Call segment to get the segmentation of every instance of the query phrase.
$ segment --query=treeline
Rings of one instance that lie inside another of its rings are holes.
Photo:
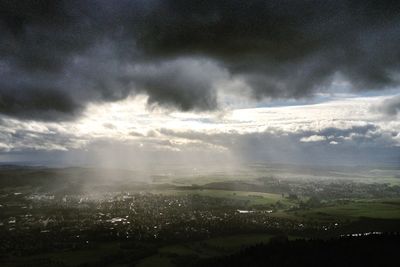
[[[338,266],[342,267],[347,266],[399,266],[399,260],[400,236],[396,234],[389,235],[373,235],[357,237],[345,237],[327,240],[298,240],[290,241],[284,237],[273,238],[269,244],[260,244],[246,248],[235,254],[223,257],[199,260],[191,263],[186,262],[186,266],[190,265],[200,267],[217,267],[228,266],[232,267],[239,266],[251,267],[266,266],[320,266],[329,267]]]

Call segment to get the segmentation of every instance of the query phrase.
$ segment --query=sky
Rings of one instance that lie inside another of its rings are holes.
[[[11,162],[65,165],[90,165],[134,168],[140,166],[152,167],[157,164],[215,165],[257,162],[272,162],[315,165],[381,165],[400,166],[400,23],[399,1],[314,1],[238,1],[128,0],[10,1],[2,0],[0,6],[0,162]]]

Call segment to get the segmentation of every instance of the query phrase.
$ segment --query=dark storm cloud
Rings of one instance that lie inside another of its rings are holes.
[[[243,75],[257,95],[293,97],[302,96],[329,81],[335,73],[339,73],[348,79],[358,89],[375,89],[392,85],[399,81],[392,76],[399,68],[400,53],[396,47],[400,44],[399,3],[395,1],[231,1],[163,1],[163,4],[151,11],[155,14],[149,16],[149,26],[145,27],[139,43],[146,51],[163,55],[198,54],[214,57],[224,62],[232,73]]]
[[[190,110],[198,108],[203,110],[212,109],[217,106],[216,99],[216,91],[213,87],[213,82],[222,78],[225,74],[218,67],[211,63],[203,60],[194,60],[182,59],[151,65],[143,65],[132,70],[130,77],[134,80],[138,91],[150,92],[148,102],[151,104],[158,103],[175,106],[182,110]]]
[[[216,82],[227,77],[242,79],[251,89],[255,97],[278,97],[297,98],[311,95],[314,91],[331,85],[332,79],[338,75],[349,81],[355,90],[380,89],[398,85],[400,61],[400,21],[398,1],[237,1],[183,1],[173,0],[129,1],[32,1],[10,1],[2,0],[0,6],[0,112],[25,118],[56,120],[69,118],[81,110],[87,103],[97,101],[115,101],[136,93],[143,92],[149,95],[149,103],[172,106],[185,110],[197,109],[202,110],[217,108]]]
[[[80,108],[77,103],[74,103],[69,95],[65,92],[50,88],[36,87],[25,87],[21,86],[17,88],[2,88],[0,96],[0,112],[9,115],[14,115],[23,118],[39,117],[45,120],[70,119]]]

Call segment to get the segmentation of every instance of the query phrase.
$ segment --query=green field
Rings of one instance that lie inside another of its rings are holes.
[[[283,204],[289,205],[292,203],[286,198],[285,198],[280,194],[257,192],[234,191],[228,190],[201,189],[188,190],[154,190],[150,192],[155,193],[169,195],[195,195],[226,199],[235,200],[248,201],[248,205],[265,205],[274,204],[279,201]]]
[[[342,219],[356,219],[362,217],[382,219],[400,219],[400,199],[391,199],[389,200],[362,200],[352,201],[346,204],[341,204],[325,207],[306,210],[297,212],[296,215],[310,219],[324,220],[328,219],[330,220],[335,218]]]

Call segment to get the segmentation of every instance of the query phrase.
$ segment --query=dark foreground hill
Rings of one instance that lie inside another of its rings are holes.
[[[244,266],[248,267],[267,266],[322,266],[326,267],[335,266],[399,266],[400,260],[400,235],[370,235],[359,237],[346,237],[328,240],[299,240],[289,241],[285,238],[281,238],[273,240],[268,244],[261,244],[246,248],[235,254],[219,258],[207,259],[196,263],[195,266],[221,267],[224,266]]]

